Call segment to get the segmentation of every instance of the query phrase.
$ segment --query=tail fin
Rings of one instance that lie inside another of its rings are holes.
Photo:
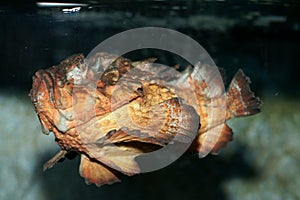
[[[262,102],[259,98],[254,96],[254,93],[250,90],[249,83],[250,85],[250,80],[244,73],[240,68],[237,73],[235,75],[228,89],[227,94],[227,113],[226,118],[228,119],[236,117],[246,116],[255,114],[260,112],[261,110],[261,106]]]

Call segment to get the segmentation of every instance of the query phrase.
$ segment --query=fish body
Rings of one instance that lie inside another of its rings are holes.
[[[260,112],[261,102],[259,98],[255,97],[249,86],[250,82],[241,69],[236,73],[226,92],[219,73],[211,66],[198,64],[181,72],[171,67],[154,63],[155,59],[150,59],[134,62],[122,57],[105,53],[97,53],[96,55],[87,59],[81,54],[74,55],[64,60],[56,66],[43,70],[38,70],[33,77],[33,83],[30,96],[42,126],[42,130],[45,134],[54,133],[56,142],[63,149],[43,166],[45,170],[53,166],[56,162],[74,152],[81,156],[79,171],[88,184],[94,183],[98,186],[118,182],[122,174],[129,175],[137,174],[143,171],[136,159],[148,153],[157,151],[171,144],[188,144],[175,150],[184,152],[187,148],[203,157],[210,153],[216,154],[232,140],[232,129],[226,124],[227,120],[237,117],[252,115]]]

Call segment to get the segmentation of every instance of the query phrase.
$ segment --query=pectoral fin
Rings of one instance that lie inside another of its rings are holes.
[[[89,184],[95,184],[99,186],[106,184],[112,184],[116,182],[120,182],[120,180],[117,175],[119,173],[114,170],[104,165],[97,161],[92,160],[86,156],[85,155],[81,155],[81,161],[79,171],[80,175],[85,178],[86,183]]]

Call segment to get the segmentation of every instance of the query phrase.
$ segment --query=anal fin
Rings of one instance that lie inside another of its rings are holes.
[[[190,149],[192,151],[197,151],[200,158],[205,157],[208,153],[213,154],[215,155],[219,153],[222,148],[226,147],[229,142],[233,140],[233,133],[231,128],[225,123],[210,129],[204,133],[200,133],[200,134],[194,141]]]
[[[221,133],[218,139],[216,144],[214,146],[211,152],[210,153],[215,155],[219,153],[221,149],[226,147],[229,142],[233,140],[233,133],[231,128],[225,123],[221,126],[223,126],[222,129]]]

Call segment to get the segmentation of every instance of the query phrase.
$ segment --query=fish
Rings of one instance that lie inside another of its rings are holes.
[[[138,61],[132,61],[121,56],[103,52],[99,52],[87,58],[82,54],[75,54],[65,59],[58,64],[47,69],[39,69],[33,76],[32,88],[29,94],[40,122],[43,134],[54,133],[55,141],[62,149],[42,166],[44,171],[54,166],[57,162],[69,157],[74,153],[80,156],[79,174],[85,179],[87,184],[94,184],[98,186],[120,182],[122,176],[130,176],[146,172],[139,159],[146,155],[151,155],[167,148],[172,148],[172,152],[179,156],[187,151],[197,153],[201,159],[209,154],[218,154],[233,138],[233,132],[226,122],[234,118],[253,115],[261,112],[262,101],[250,90],[250,80],[240,68],[235,74],[227,90],[225,92],[223,78],[217,67],[199,63],[178,72],[177,67],[172,67],[156,63],[155,57]],[[173,157],[166,154],[164,158]],[[147,164],[146,168],[152,167]]]

